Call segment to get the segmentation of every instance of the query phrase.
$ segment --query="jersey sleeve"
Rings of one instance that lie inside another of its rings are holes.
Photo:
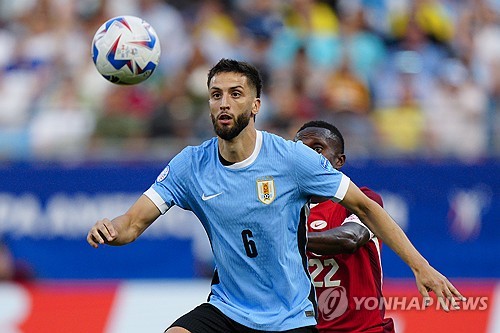
[[[158,208],[162,214],[163,214],[174,205],[176,205],[184,209],[190,209],[187,198],[187,193],[186,189],[189,188],[190,172],[189,173],[190,163],[188,147],[180,153],[173,158],[159,175],[153,184],[144,193]]]
[[[347,191],[350,181],[349,177],[334,168],[328,160],[323,155],[319,154],[312,149],[305,145],[300,140],[294,144],[295,149],[292,158],[292,163],[294,166],[295,174],[301,191],[308,196],[313,196],[326,197],[338,202],[343,199]]]
[[[343,225],[346,223],[355,223],[367,229],[369,233],[371,239],[375,237],[374,233],[356,216],[357,215],[351,214],[340,224]]]

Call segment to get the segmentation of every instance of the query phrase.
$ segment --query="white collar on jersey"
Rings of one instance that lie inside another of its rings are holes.
[[[256,133],[256,142],[254,150],[250,156],[246,159],[240,162],[237,162],[231,165],[227,166],[226,167],[230,169],[239,169],[247,166],[253,163],[256,159],[261,149],[263,140],[262,132],[257,130]]]

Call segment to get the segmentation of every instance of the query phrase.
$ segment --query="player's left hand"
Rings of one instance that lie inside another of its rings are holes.
[[[449,306],[450,305],[455,309],[460,309],[459,301],[465,301],[466,299],[454,286],[447,278],[431,266],[428,263],[427,265],[418,269],[414,270],[414,272],[418,289],[424,298],[427,307],[430,303],[430,299],[429,292],[432,291],[436,294],[438,301],[446,312],[450,311]]]

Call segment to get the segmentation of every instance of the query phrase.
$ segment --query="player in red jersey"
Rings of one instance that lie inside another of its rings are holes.
[[[385,309],[382,294],[382,274],[380,250],[381,243],[356,215],[351,214],[346,208],[330,200],[311,205],[308,226],[308,246],[309,270],[315,286],[318,302],[318,328],[320,332],[394,332],[394,324],[391,318],[385,318]],[[335,169],[339,169],[344,165],[346,158],[344,151],[344,141],[340,132],[335,126],[323,121],[314,121],[304,124],[298,132],[294,140],[299,140],[327,158]],[[360,189],[370,198],[383,206],[381,196],[366,187]],[[370,306],[366,307],[365,299],[370,299]]]

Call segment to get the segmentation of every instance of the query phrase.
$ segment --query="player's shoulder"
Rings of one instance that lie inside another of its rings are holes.
[[[379,196],[380,196],[379,194],[372,189],[366,186],[361,186],[360,189],[363,193],[368,196],[368,195]]]
[[[295,141],[288,139],[286,139],[276,134],[264,131],[261,131],[263,135],[263,143],[266,147],[270,145],[273,146],[284,153],[288,153],[296,158],[298,153],[300,155],[306,154],[304,155],[309,156],[310,153],[313,157],[317,154],[315,152],[301,141]]]
[[[360,189],[363,193],[371,199],[378,203],[379,205],[383,206],[383,200],[380,194],[379,194],[373,190],[368,187],[364,186],[360,187]]]
[[[290,140],[286,139],[276,134],[264,131],[260,131],[262,132],[262,146],[265,152],[271,156],[274,156],[274,158],[280,158],[289,161],[285,164],[289,165],[293,165],[296,161],[298,156],[302,155],[299,151],[298,153],[297,142]],[[302,146],[304,146],[301,142]]]
[[[217,143],[215,138],[208,140],[197,146],[187,146],[184,148],[169,161],[168,165],[171,171],[177,174],[183,174],[183,176],[197,171],[200,167],[209,165],[208,161],[213,160],[217,155]]]
[[[271,143],[276,145],[285,146],[293,146],[294,142],[291,140],[286,139],[276,134],[272,133],[263,130],[259,132],[261,132],[263,141],[266,145]]]

